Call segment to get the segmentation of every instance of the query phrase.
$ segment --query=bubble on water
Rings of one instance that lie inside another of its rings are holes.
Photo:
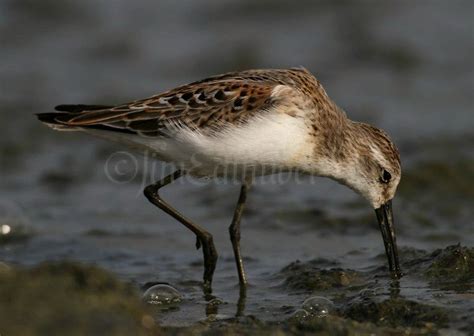
[[[182,301],[182,295],[176,289],[169,285],[163,284],[158,284],[151,287],[146,290],[142,297],[143,301],[149,304],[158,305],[165,305],[167,304],[178,303]]]
[[[10,233],[11,231],[11,227],[7,224],[2,224],[0,227],[0,233],[5,235]]]
[[[21,208],[15,203],[4,199],[0,199],[0,243],[5,243],[24,240],[31,236],[32,232],[30,224],[28,219]]]
[[[302,305],[302,309],[308,312],[309,316],[322,317],[329,315],[335,308],[334,303],[330,300],[324,297],[317,296],[313,296],[305,300]]]
[[[298,309],[292,314],[292,318],[297,320],[300,321],[301,321],[310,317],[311,315],[309,312],[304,309]]]

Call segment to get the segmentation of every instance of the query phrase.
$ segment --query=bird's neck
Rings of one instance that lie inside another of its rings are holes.
[[[357,129],[357,124],[346,117],[345,113],[341,112],[324,119],[324,122],[320,120],[315,120],[316,123],[313,128],[315,133],[313,146],[311,163],[307,172],[314,175],[329,177],[346,185],[351,176],[357,174],[356,168],[358,160],[360,160],[358,148],[365,146],[366,139],[363,139]]]

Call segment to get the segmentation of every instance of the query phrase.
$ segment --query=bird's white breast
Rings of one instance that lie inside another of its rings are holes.
[[[310,150],[309,135],[303,119],[275,112],[252,118],[244,124],[228,124],[211,134],[207,134],[185,128],[179,129],[171,138],[149,139],[143,139],[148,147],[158,154],[164,160],[174,162],[190,172],[199,175],[211,175],[216,173],[216,169],[231,166],[249,169],[256,169],[269,168],[284,171],[298,167],[300,161],[307,157]],[[256,175],[266,174],[265,172],[257,173]]]

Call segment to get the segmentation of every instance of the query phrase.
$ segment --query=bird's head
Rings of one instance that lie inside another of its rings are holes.
[[[318,146],[319,160],[315,170],[321,175],[330,177],[349,187],[366,198],[375,210],[383,238],[391,272],[397,277],[401,274],[399,269],[398,256],[393,225],[392,202],[401,178],[401,169],[399,152],[386,133],[379,129],[367,124],[349,121],[346,128],[341,129],[342,134],[332,135],[327,135],[323,142],[334,145],[328,146]],[[336,136],[338,140],[332,141]]]
[[[346,148],[353,154],[348,157],[350,167],[348,176],[344,176],[344,182],[350,187],[367,199],[375,209],[379,208],[383,205],[392,200],[395,195],[397,188],[401,178],[401,169],[400,158],[398,150],[387,134],[379,129],[369,125],[361,123],[352,123],[355,130],[352,134],[355,134],[353,141],[349,141]]]

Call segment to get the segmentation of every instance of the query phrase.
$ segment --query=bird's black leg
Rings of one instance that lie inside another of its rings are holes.
[[[198,248],[202,245],[204,260],[204,287],[205,291],[211,292],[211,287],[213,275],[215,269],[218,256],[213,241],[212,235],[200,226],[194,223],[182,215],[176,210],[161,198],[158,192],[160,188],[164,187],[185,174],[182,170],[178,170],[173,173],[165,177],[161,180],[144,188],[144,193],[149,201],[180,222],[195,234],[199,243],[196,244]]]
[[[240,222],[246,199],[248,190],[250,185],[250,181],[246,180],[242,184],[238,201],[234,213],[233,219],[231,224],[229,228],[230,237],[232,244],[239,278],[239,282],[241,286],[246,286],[247,282],[246,276],[244,270],[243,263],[240,251]]]
[[[244,316],[245,307],[246,303],[246,288],[245,286],[241,286],[240,289],[239,296],[237,304],[237,308],[236,315],[234,316],[239,317]]]

